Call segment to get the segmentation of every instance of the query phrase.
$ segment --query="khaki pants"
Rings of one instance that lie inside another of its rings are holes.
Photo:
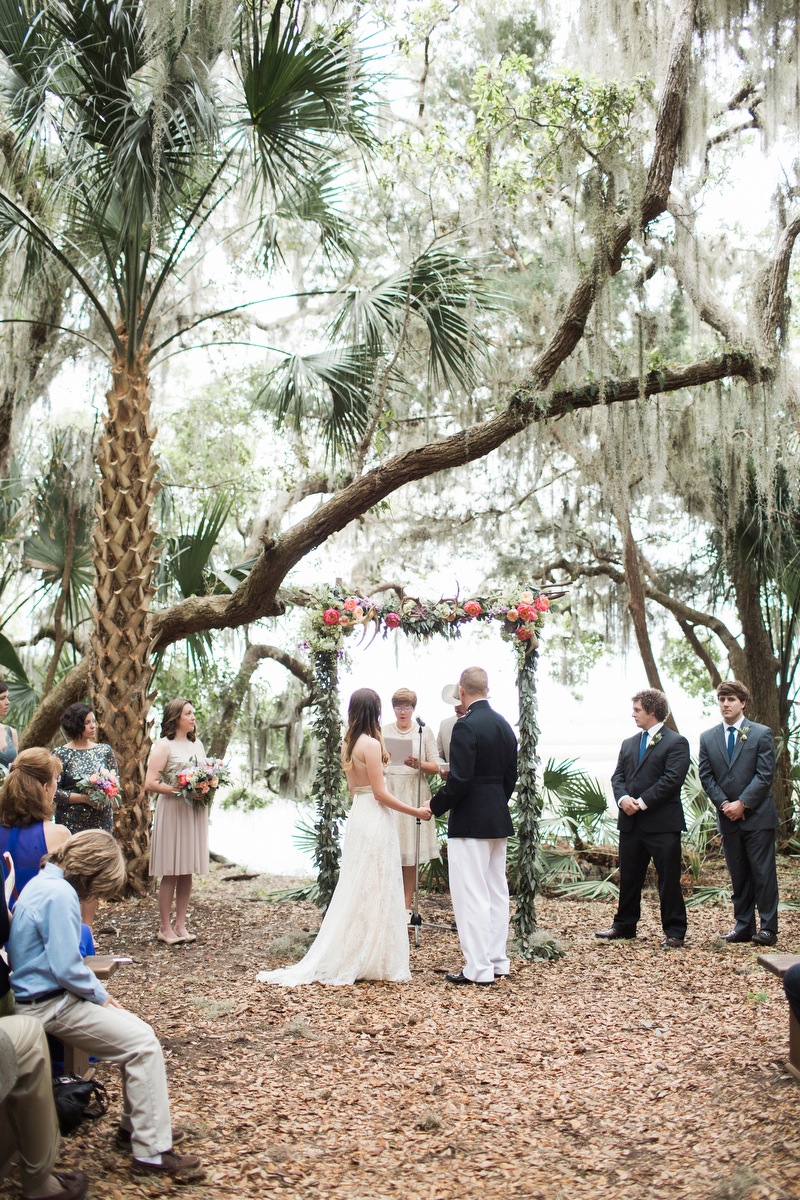
[[[19,1152],[23,1192],[29,1195],[41,1194],[48,1180],[58,1152],[60,1139],[52,1089],[49,1053],[45,1033],[40,1023],[23,1014],[2,1019],[2,1028],[14,1045],[18,1069],[17,1082],[0,1107],[0,1180],[4,1175],[15,1153]]]
[[[94,1056],[120,1064],[122,1078],[123,1106],[120,1125],[132,1133],[132,1152],[135,1157],[152,1157],[172,1148],[172,1132],[165,1066],[161,1046],[152,1028],[131,1012],[111,1006],[104,1006],[67,994],[26,1006],[28,1012],[40,1022],[48,1033]]]

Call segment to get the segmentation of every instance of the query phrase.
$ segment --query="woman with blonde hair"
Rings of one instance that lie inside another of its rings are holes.
[[[134,1171],[174,1176],[195,1170],[200,1164],[196,1156],[176,1154],[172,1146],[183,1134],[172,1130],[163,1053],[153,1029],[114,1000],[83,961],[79,951],[80,898],[111,898],[121,892],[126,880],[125,860],[112,836],[107,831],[91,830],[74,835],[49,857],[39,875],[26,886],[17,903],[8,944],[17,1010],[40,1021],[46,1032],[97,1057],[118,1063],[122,1073],[123,1110],[116,1141],[132,1150]]]
[[[0,855],[7,851],[13,860],[15,872],[15,884],[9,905],[12,910],[23,887],[38,874],[42,858],[60,847],[70,836],[69,828],[52,822],[55,809],[54,797],[61,768],[60,760],[44,748],[31,748],[21,752],[11,763],[8,777],[0,790]]]
[[[345,831],[339,879],[314,944],[304,958],[292,967],[258,974],[259,981],[291,986],[314,982],[344,985],[363,979],[403,982],[410,979],[409,952],[399,847],[394,812],[427,821],[431,818],[430,808],[409,806],[387,790],[383,774],[388,757],[383,746],[380,729],[381,703],[376,691],[365,688],[352,693],[348,713],[349,720],[342,751],[343,766],[353,801]]]
[[[161,876],[158,897],[160,928],[156,938],[170,946],[196,941],[196,935],[188,931],[186,923],[194,874],[207,875],[209,870],[208,831],[208,808],[187,804],[173,780],[182,768],[205,761],[205,751],[196,734],[196,720],[192,703],[184,697],[177,697],[165,705],[160,737],[152,747],[147,766],[145,789],[158,796],[152,833],[149,876]],[[175,925],[173,929],[171,914],[173,896],[175,900]]]

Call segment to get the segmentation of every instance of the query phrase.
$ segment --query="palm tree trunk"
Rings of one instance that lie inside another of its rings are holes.
[[[151,642],[147,622],[153,592],[155,530],[151,526],[151,510],[157,490],[155,478],[157,464],[153,450],[154,430],[150,423],[150,394],[144,346],[133,365],[117,357],[112,364],[112,387],[108,395],[108,411],[98,451],[99,474],[94,541],[96,602],[93,614],[93,699],[102,735],[113,745],[120,769],[122,800],[116,819],[116,835],[128,862],[129,882],[136,891],[143,890],[149,858],[150,804],[143,785],[149,745],[147,718],[154,694],[151,690]]]

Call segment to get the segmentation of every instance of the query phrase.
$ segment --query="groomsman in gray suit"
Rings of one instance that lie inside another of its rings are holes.
[[[751,693],[742,682],[735,680],[721,683],[716,691],[723,721],[700,736],[699,776],[707,795],[716,808],[723,849],[732,884],[735,926],[723,939],[730,943],[750,941],[762,946],[772,946],[777,942],[779,901],[775,854],[775,831],[779,823],[771,788],[776,766],[773,732],[769,727],[749,721],[743,714]],[[760,929],[756,931],[756,906],[760,917]]]

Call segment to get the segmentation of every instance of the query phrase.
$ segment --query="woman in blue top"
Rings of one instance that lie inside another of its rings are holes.
[[[9,943],[13,987],[18,1010],[38,1019],[48,1033],[91,1054],[119,1064],[122,1075],[123,1110],[117,1141],[131,1149],[136,1172],[175,1176],[198,1170],[199,1158],[174,1152],[173,1144],[182,1134],[172,1130],[163,1052],[153,1029],[114,1000],[82,959],[78,949],[81,897],[109,898],[118,894],[126,883],[125,861],[113,837],[105,831],[91,830],[74,835],[49,857],[40,874],[27,885],[16,904]]]
[[[23,751],[12,761],[8,777],[0,790],[0,854],[9,851],[15,867],[15,887],[9,902],[12,910],[23,887],[38,874],[42,858],[65,843],[71,833],[65,826],[53,824],[54,802],[53,797],[61,769],[60,760],[43,748],[32,748]]]
[[[7,724],[0,724],[0,775],[4,774],[18,753],[18,740],[16,730]],[[0,722],[8,715],[10,707],[9,687],[6,682],[0,681]]]

